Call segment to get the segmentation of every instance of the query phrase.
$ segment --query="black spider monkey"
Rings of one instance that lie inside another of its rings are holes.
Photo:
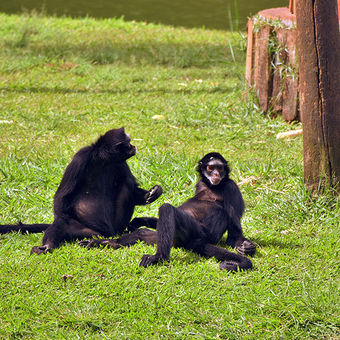
[[[105,245],[115,248],[131,245],[141,240],[149,244],[157,243],[157,250],[155,255],[144,255],[139,265],[145,267],[164,261],[169,261],[171,246],[186,248],[206,257],[214,257],[220,261],[220,268],[230,271],[252,269],[252,262],[245,255],[254,255],[257,246],[243,236],[240,220],[244,211],[244,202],[240,190],[234,181],[229,178],[230,169],[226,160],[218,153],[213,152],[206,155],[198,162],[197,170],[200,175],[200,179],[196,186],[195,195],[177,208],[169,204],[162,205],[159,210],[159,218],[146,217],[136,218],[130,223],[130,230],[136,230],[129,234],[123,234],[120,238],[112,240],[84,240],[79,243],[89,248],[94,246]],[[226,243],[237,250],[241,255],[229,251],[216,245],[228,229],[228,235]],[[141,226],[146,226],[157,230],[138,229]]]
[[[135,146],[131,145],[129,136],[125,133],[124,128],[110,130],[103,135],[93,144],[78,151],[66,169],[60,184],[54,197],[54,220],[52,224],[34,224],[0,225],[0,235],[11,231],[30,232],[34,233],[46,230],[43,239],[42,246],[36,246],[32,248],[31,253],[39,254],[48,252],[57,247],[64,241],[95,236],[103,236],[108,237],[120,234],[125,230],[131,219],[135,205],[146,205],[156,200],[162,193],[162,188],[156,185],[151,190],[147,191],[139,187],[127,164],[126,160],[135,155],[136,151]]]

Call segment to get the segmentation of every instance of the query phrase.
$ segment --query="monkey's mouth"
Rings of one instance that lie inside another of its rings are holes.
[[[130,152],[131,155],[135,155],[136,153],[136,147],[133,145],[131,145]]]
[[[211,184],[213,185],[217,185],[221,182],[221,178],[218,176],[212,176],[210,179]]]

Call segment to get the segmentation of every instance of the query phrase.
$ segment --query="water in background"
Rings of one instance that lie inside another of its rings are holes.
[[[248,17],[255,14],[262,9],[288,6],[290,0],[170,0],[69,0],[0,0],[0,12],[10,13],[20,13],[24,11],[29,12],[35,9],[39,12],[51,15],[65,15],[74,17],[87,16],[98,18],[119,17],[123,16],[127,20],[132,20],[166,24],[177,26],[194,27],[204,27],[213,29],[230,30],[244,30]]]

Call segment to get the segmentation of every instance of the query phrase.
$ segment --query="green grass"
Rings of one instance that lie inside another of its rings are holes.
[[[158,208],[164,201],[177,205],[192,195],[197,178],[195,167],[197,160],[210,151],[219,151],[231,162],[233,178],[237,183],[254,175],[256,181],[241,186],[247,207],[243,222],[244,233],[258,245],[253,271],[233,274],[220,271],[216,259],[204,259],[190,252],[179,249],[172,250],[171,263],[146,269],[137,267],[143,254],[155,252],[155,248],[140,243],[130,248],[116,250],[98,249],[88,251],[74,244],[67,244],[45,256],[29,256],[30,247],[41,242],[42,234],[30,235],[9,234],[0,236],[0,338],[51,339],[91,338],[96,339],[310,339],[335,339],[339,337],[339,200],[330,194],[314,198],[305,192],[303,181],[302,138],[276,140],[276,133],[300,127],[298,123],[290,125],[280,119],[273,120],[261,113],[251,95],[247,96],[244,78],[245,40],[240,33],[176,28],[117,20],[53,18],[36,15],[11,17],[0,13],[0,222],[52,222],[52,199],[66,166],[79,148],[90,143],[110,128],[124,126],[138,148],[137,155],[128,163],[143,188],[148,188],[157,183],[164,187],[164,195],[150,206],[137,208],[135,215],[156,216]]]

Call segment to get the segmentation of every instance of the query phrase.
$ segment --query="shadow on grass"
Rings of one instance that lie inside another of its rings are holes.
[[[177,89],[161,88],[153,88],[149,89],[137,88],[124,88],[100,89],[76,88],[72,89],[72,88],[55,87],[51,88],[47,87],[24,87],[26,86],[10,87],[6,86],[4,87],[0,87],[0,92],[21,93],[59,93],[63,94],[72,93],[90,93],[97,94],[104,93],[108,94],[141,93],[169,93],[174,94],[178,93],[191,95],[189,94],[212,93],[232,93],[235,89],[231,87],[221,86],[214,87],[210,88],[190,89],[185,89],[181,88]]]

